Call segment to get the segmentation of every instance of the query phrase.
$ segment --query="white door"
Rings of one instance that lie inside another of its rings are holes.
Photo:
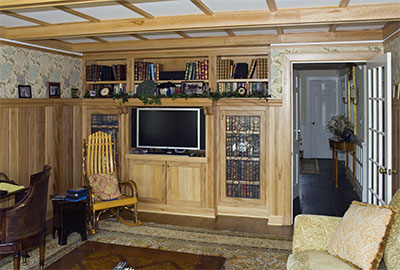
[[[392,197],[392,120],[391,113],[392,109],[391,90],[392,79],[391,76],[391,53],[388,53],[374,58],[367,62],[368,94],[368,144],[367,148],[368,156],[368,170],[367,197],[368,203],[378,204],[380,205],[389,203]]]
[[[337,80],[335,79],[327,80],[329,79],[320,79],[316,80],[312,79],[308,83],[310,91],[309,103],[310,111],[310,133],[309,144],[310,154],[309,158],[331,158],[331,149],[330,151],[328,140],[332,135],[327,128],[327,122],[332,118],[330,117],[338,112],[337,103]],[[304,155],[308,158],[308,153]]]
[[[300,164],[299,155],[299,146],[301,139],[299,120],[300,115],[299,114],[299,99],[300,79],[298,70],[293,70],[293,77],[292,75],[293,81],[292,85],[293,91],[293,102],[292,121],[293,125],[292,140],[293,141],[292,148],[292,182],[293,180],[292,187],[292,205],[294,199],[299,196],[299,168]],[[292,212],[293,210],[293,204],[292,206]]]

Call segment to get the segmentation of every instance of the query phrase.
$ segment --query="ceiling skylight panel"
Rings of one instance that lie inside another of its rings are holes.
[[[381,29],[385,26],[384,25],[383,23],[376,23],[374,24],[355,24],[343,25],[339,25],[337,26],[336,31],[340,31],[357,30],[374,30]]]
[[[121,5],[108,3],[104,3],[90,4],[75,6],[67,6],[77,11],[88,15],[96,18],[100,20],[126,19],[133,18],[143,18],[142,16],[131,10]]]
[[[232,29],[235,34],[238,35],[251,35],[268,34],[277,34],[276,29],[270,28],[240,28],[238,29]]]
[[[181,15],[200,14],[204,13],[194,5],[191,1],[187,0],[174,0],[170,1],[152,2],[137,3],[137,1],[131,0],[130,2],[139,8],[155,16],[168,16]]]
[[[185,31],[185,33],[189,35],[191,37],[204,37],[221,36],[228,36],[228,34],[224,31]]]
[[[268,7],[265,0],[202,0],[202,2],[208,6],[213,12],[227,12],[236,11],[257,10],[268,10]]]
[[[325,27],[284,27],[283,29],[284,33],[299,33],[316,32],[327,32],[329,31],[329,27],[327,26]]]
[[[140,35],[148,39],[167,39],[178,38],[182,38],[181,36],[175,33],[145,33]]]
[[[99,42],[92,39],[86,38],[67,38],[65,39],[60,39],[60,40],[70,43],[78,44],[79,43],[97,43]]]
[[[340,0],[314,0],[310,1],[310,0],[306,1],[296,0],[275,0],[278,9],[294,9],[301,8],[322,7],[337,7],[339,4]]]
[[[100,38],[107,41],[111,42],[126,41],[139,40],[139,39],[132,36],[126,35],[122,35],[124,36],[102,36],[98,38]]]
[[[400,0],[351,0],[349,4],[350,5],[363,5],[376,4],[393,3],[400,3]]]
[[[5,28],[20,27],[29,26],[33,26],[37,25],[37,24],[27,21],[17,18],[3,14],[0,14],[0,26],[7,27]]]
[[[18,14],[38,20],[51,24],[77,22],[88,21],[84,19],[63,11],[54,9],[45,9],[45,10],[23,11],[17,11]]]

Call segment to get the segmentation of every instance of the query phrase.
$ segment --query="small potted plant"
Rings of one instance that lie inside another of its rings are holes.
[[[327,125],[327,128],[335,135],[339,138],[343,138],[346,142],[350,141],[351,136],[352,124],[345,115],[338,114],[340,115],[333,115]]]

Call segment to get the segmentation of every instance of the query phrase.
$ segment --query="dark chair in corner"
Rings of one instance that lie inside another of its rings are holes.
[[[1,227],[0,254],[14,254],[14,269],[20,269],[20,259],[21,253],[25,255],[27,249],[39,245],[40,255],[40,269],[44,268],[45,245],[46,237],[46,210],[48,195],[48,183],[51,167],[45,164],[43,171],[31,176],[30,185],[28,192],[24,198],[12,207],[0,209]]]

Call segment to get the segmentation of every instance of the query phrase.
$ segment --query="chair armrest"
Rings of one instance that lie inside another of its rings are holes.
[[[136,197],[138,196],[137,187],[136,183],[132,180],[124,180],[119,183],[120,185],[121,193],[125,195],[125,191],[123,187],[126,187],[130,189],[131,191],[131,195],[128,196]]]
[[[294,227],[293,244],[292,250],[294,254],[295,253],[308,250],[327,250],[331,238],[342,218],[336,217],[317,215],[298,215],[295,219]]]

